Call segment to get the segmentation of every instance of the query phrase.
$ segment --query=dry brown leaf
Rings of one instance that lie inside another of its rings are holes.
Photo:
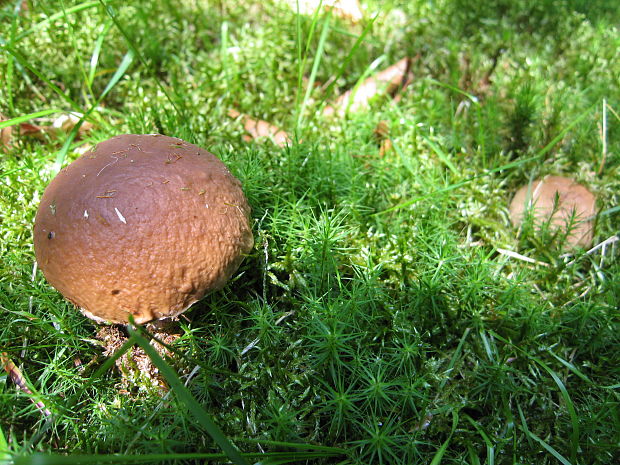
[[[412,78],[411,66],[413,59],[409,57],[405,57],[393,65],[366,79],[356,88],[346,91],[338,97],[332,106],[327,106],[323,111],[324,115],[329,116],[336,114],[341,115],[346,111],[356,111],[367,106],[370,99],[377,95],[385,93],[394,96],[411,82]]]
[[[388,121],[384,120],[381,120],[374,129],[373,134],[374,137],[379,143],[389,137],[390,132],[389,125]]]
[[[390,138],[390,129],[387,121],[383,120],[378,123],[373,132],[373,135],[379,146],[379,154],[382,158],[392,147],[392,142]]]
[[[491,58],[491,64],[486,70],[478,69],[472,70],[472,65],[470,56],[466,53],[459,55],[459,70],[461,74],[458,85],[460,89],[475,96],[480,100],[484,100],[491,91],[493,81],[492,76],[504,51],[503,46],[499,46]],[[480,76],[481,71],[485,72]]]
[[[234,109],[229,109],[228,116],[232,118],[240,118],[244,124],[244,128],[249,134],[252,139],[257,139],[265,137],[272,139],[275,144],[281,147],[285,146],[291,142],[291,139],[287,133],[278,127],[263,120],[257,120],[245,114],[243,114]],[[246,136],[243,140],[247,140]]]
[[[19,135],[25,136],[34,137],[38,139],[43,139],[44,133],[48,131],[47,127],[35,125],[30,123],[21,123],[17,126]]]
[[[22,123],[11,126],[0,129],[0,147],[6,150],[13,146],[13,137],[16,135],[33,136],[40,138],[43,133],[43,129],[39,126],[29,123]],[[0,113],[0,121],[6,121],[9,119]]]
[[[51,415],[51,413],[46,407],[43,402],[34,399],[32,391],[28,388],[26,380],[21,371],[8,356],[7,352],[2,352],[0,355],[0,362],[7,373],[13,382],[17,387],[19,389],[31,397],[29,398],[46,417]]]
[[[357,24],[363,19],[363,13],[360,5],[359,0],[322,0],[322,6],[325,10],[330,11],[337,16]],[[292,10],[297,10],[298,3],[300,13],[308,15],[314,13],[321,3],[321,0],[287,0],[286,2]]]
[[[360,4],[358,0],[326,0],[324,3],[326,9],[331,11],[338,16],[354,23],[360,22],[363,18],[363,13]]]
[[[384,156],[392,149],[393,145],[391,139],[388,138],[381,142],[379,151],[379,155],[382,157]]]
[[[11,147],[12,126],[11,126],[0,129],[0,149],[7,149]],[[4,115],[0,113],[0,121],[7,121],[8,119]]]
[[[0,148],[7,149],[13,146],[13,137],[20,136],[34,137],[40,140],[44,140],[46,134],[55,139],[59,132],[68,133],[77,125],[83,115],[76,112],[71,112],[62,115],[55,119],[51,125],[37,125],[25,122],[4,128],[0,130]],[[93,124],[85,120],[80,127],[77,136],[78,138],[93,128]],[[0,121],[6,121],[9,119],[0,113]]]
[[[70,132],[78,123],[83,116],[82,114],[75,112],[71,112],[62,115],[55,119],[52,126],[57,130],[60,130],[66,133]],[[93,124],[85,120],[80,127],[78,131],[78,136],[79,136],[89,131],[93,128]]]

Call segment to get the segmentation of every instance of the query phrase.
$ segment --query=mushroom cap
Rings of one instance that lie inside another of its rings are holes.
[[[239,182],[219,159],[205,150],[176,138],[159,135],[120,135],[100,143],[61,171],[46,188],[36,215],[34,229],[34,245],[37,262],[48,282],[93,320],[126,324],[131,313],[137,323],[178,315],[210,291],[221,288],[236,270],[253,245],[250,221],[250,209]]]
[[[583,186],[568,178],[557,176],[548,176],[525,185],[518,190],[512,200],[509,208],[511,221],[516,227],[520,226],[527,211],[531,213],[534,220],[534,225],[538,230],[544,222],[548,222],[553,229],[570,230],[566,238],[566,246],[570,248],[580,247],[589,247],[593,239],[593,218],[596,213],[596,197]]]

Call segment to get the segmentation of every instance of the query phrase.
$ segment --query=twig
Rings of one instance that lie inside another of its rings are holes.
[[[602,118],[601,137],[602,145],[602,149],[600,166],[597,174],[601,175],[603,171],[607,156],[607,103],[605,98],[603,99]]]
[[[548,265],[550,264],[544,262],[538,261],[536,260],[515,252],[508,250],[500,248],[497,248],[497,251],[501,254],[514,258],[530,263],[546,267],[550,266]]]
[[[37,401],[34,397],[34,395],[27,385],[25,377],[19,369],[8,356],[7,352],[2,352],[0,355],[0,362],[7,373],[13,382],[17,387],[19,389],[28,395],[37,408],[42,412],[44,416],[49,417],[51,413],[42,401]]]
[[[602,255],[604,255],[606,249],[608,245],[620,241],[620,236],[614,235],[605,240],[586,251],[584,255],[591,255],[601,248],[603,249]],[[572,260],[565,265],[569,266],[575,263],[579,257]]]

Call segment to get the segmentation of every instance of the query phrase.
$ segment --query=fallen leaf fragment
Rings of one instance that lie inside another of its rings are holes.
[[[387,121],[383,120],[378,123],[373,132],[374,137],[379,146],[379,154],[382,158],[392,147],[392,142],[390,138],[390,129]]]
[[[496,69],[502,55],[506,50],[501,44],[491,57],[491,65],[485,70],[477,69],[472,71],[471,57],[467,54],[462,54],[459,58],[459,70],[461,74],[458,85],[459,88],[467,93],[475,96],[480,100],[486,98],[491,91],[493,81],[492,76]],[[480,76],[481,71],[485,72]]]
[[[331,11],[338,16],[354,23],[360,22],[363,18],[363,13],[360,4],[358,0],[327,0],[324,2],[326,10]]]
[[[58,133],[68,133],[75,127],[83,116],[82,114],[75,112],[70,112],[57,117],[51,125],[38,125],[25,122],[6,127],[0,130],[0,148],[6,149],[12,147],[14,138],[16,135],[32,137],[42,140],[46,134],[53,138],[57,137]],[[80,127],[77,136],[79,137],[93,128],[93,124],[85,120]],[[6,121],[9,119],[0,113],[0,121]]]
[[[12,126],[8,126],[0,130],[0,148],[5,149],[10,149],[13,145],[13,137],[17,134],[27,136],[33,136],[40,138],[43,133],[43,128],[39,126],[29,123],[20,123]],[[0,115],[0,121],[8,121],[8,118],[1,114]]]
[[[12,127],[10,126],[0,129],[0,148],[10,148],[11,144]],[[9,119],[0,113],[0,121],[6,121]]]
[[[314,13],[319,6],[322,6],[326,11],[330,11],[335,15],[346,20],[356,23],[360,22],[363,18],[363,13],[360,5],[359,0],[323,0],[321,3],[321,0],[287,0],[287,3],[295,12],[299,6],[300,13],[308,15]]]
[[[228,116],[232,118],[240,118],[244,124],[244,128],[249,134],[251,139],[257,139],[265,137],[271,138],[276,145],[283,147],[291,143],[291,138],[285,131],[274,125],[263,120],[257,120],[245,114],[243,114],[234,109],[229,109]]]
[[[374,96],[385,93],[394,96],[408,85],[413,78],[411,68],[413,60],[411,57],[405,57],[394,64],[374,75],[368,78],[356,87],[345,92],[338,97],[332,106],[327,106],[323,111],[324,116],[330,116],[336,114],[341,115],[347,111],[356,111],[362,108],[367,107],[369,102]]]
[[[46,131],[45,127],[29,123],[21,123],[17,126],[18,128],[18,133],[23,136],[29,136],[34,137],[38,139],[42,139],[43,135]]]
[[[79,122],[83,115],[79,113],[75,112],[71,112],[62,115],[55,119],[52,126],[57,130],[67,133],[71,131]],[[93,124],[85,120],[80,127],[78,131],[78,135],[81,135],[89,131],[93,128]]]
[[[25,393],[30,396],[30,399],[36,406],[46,417],[51,415],[51,413],[45,406],[43,402],[37,401],[33,398],[33,392],[28,387],[25,377],[19,369],[8,356],[7,352],[2,352],[0,355],[0,361],[4,369],[8,374],[11,379],[16,386]]]

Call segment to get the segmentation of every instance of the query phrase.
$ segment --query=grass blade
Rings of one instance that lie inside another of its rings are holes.
[[[318,18],[322,5],[322,0],[320,0],[313,14],[309,32],[306,41],[305,47],[303,47],[302,42],[301,16],[299,0],[296,1],[296,32],[298,73],[297,80],[298,78],[297,89],[296,107],[299,112],[303,83],[303,75],[305,71],[308,58],[308,51],[318,22]]]
[[[92,87],[94,80],[96,71],[98,64],[99,58],[105,37],[107,34],[113,23],[112,20],[108,20],[105,24],[101,33],[97,38],[89,64],[89,71],[87,79],[87,84],[90,91],[92,92]]]
[[[14,84],[14,57],[10,55],[7,56],[6,76],[5,80],[7,101],[8,108],[12,114],[15,111],[13,98]],[[11,37],[10,42],[13,43],[16,33],[19,15],[22,5],[18,2],[14,8],[10,32]]]
[[[238,465],[248,465],[248,463],[233,444],[226,437],[210,416],[191,394],[181,381],[174,371],[161,357],[145,338],[141,336],[135,328],[130,325],[129,332],[136,342],[145,352],[164,377],[181,402],[185,404],[190,414],[194,416],[198,424],[202,426],[232,462]]]
[[[77,112],[82,112],[81,108],[69,95],[64,92],[49,79],[42,74],[35,68],[29,64],[25,57],[24,57],[14,48],[7,44],[2,44],[0,48],[6,50],[19,64],[33,73],[38,78],[44,82],[57,94],[70,105],[73,110]]]
[[[331,14],[328,14],[325,19],[314,59],[312,68],[305,95],[298,112],[297,119],[296,132],[298,132],[302,122],[305,109],[310,98],[312,92],[314,88],[314,84],[323,53],[324,48],[330,27]]]
[[[467,327],[450,361],[445,373],[450,373],[454,367],[461,353],[466,339],[471,329]],[[439,387],[439,392],[441,392],[445,386],[449,378],[447,377],[442,380],[442,381]]]
[[[436,80],[432,78],[428,81],[439,86],[450,90],[465,97],[472,102],[475,106],[480,106],[479,100],[476,96],[469,93],[455,86],[442,82]]]
[[[0,463],[4,463],[10,461],[11,457],[9,453],[9,446],[3,431],[1,427],[0,428]]]
[[[378,12],[368,23],[364,28],[362,32],[357,39],[344,59],[342,64],[335,77],[331,78],[331,82],[324,92],[318,105],[319,109],[329,97],[334,87],[340,78],[348,68],[349,65],[355,53],[359,48],[370,31],[375,21],[378,18],[379,14]]]
[[[591,380],[583,373],[579,370],[571,363],[565,360],[554,353],[550,350],[547,351],[556,359],[582,380],[590,384],[593,384]]]
[[[129,50],[125,55],[118,68],[97,100],[72,129],[61,149],[57,154],[55,161],[55,172],[57,172],[61,169],[67,154],[73,141],[77,135],[81,126],[85,120],[115,86],[117,84],[133,61],[134,55],[133,51]]]
[[[296,49],[298,69],[297,86],[296,104],[296,108],[299,108],[302,90],[303,76],[305,69],[305,63],[302,50],[302,37],[301,18],[301,14],[299,8],[299,0],[297,0],[296,5]]]
[[[494,451],[495,451],[494,447],[493,442],[482,426],[475,420],[465,413],[464,417],[477,431],[481,436],[486,445],[487,449],[487,461],[488,465],[494,465],[494,458],[495,456]]]
[[[571,459],[575,464],[577,461],[577,455],[579,448],[580,429],[578,418],[574,404],[564,384],[557,374],[544,362],[538,358],[531,355],[511,343],[491,330],[491,334],[498,339],[516,349],[520,352],[543,368],[552,378],[558,387],[559,390],[568,411],[572,429],[571,434]]]
[[[608,386],[599,386],[603,389],[620,389],[620,383],[619,383],[617,384],[616,384]]]
[[[106,12],[124,38],[126,43],[130,49],[138,58],[147,71],[151,72],[151,69],[143,56],[134,44],[132,39],[120,23],[112,10],[104,0],[99,0],[99,2],[104,8]],[[182,115],[177,105],[164,85],[162,84],[160,79],[156,79],[156,84],[160,89],[177,113],[181,118]]]
[[[381,211],[374,213],[374,215],[380,215],[411,206],[421,200],[457,189],[469,183],[474,180],[500,171],[504,171],[524,164],[533,161],[540,159],[550,151],[564,136],[587,116],[588,116],[596,106],[592,105],[578,116],[570,123],[542,149],[537,154],[527,158],[506,164],[498,167],[483,171],[481,174],[473,176],[461,182],[453,184],[443,188],[424,194]]]
[[[259,439],[248,439],[242,438],[237,441],[248,443],[274,446],[298,449],[327,452],[331,453],[335,455],[342,455],[346,453],[344,449],[336,447],[311,444],[295,443],[294,442],[278,441]]]
[[[579,448],[579,441],[580,433],[579,422],[573,402],[564,384],[555,372],[550,367],[540,360],[533,358],[541,367],[546,370],[555,382],[559,389],[565,404],[568,410],[572,426],[571,441],[571,459],[573,463],[577,463],[577,455]]]
[[[480,337],[482,341],[486,354],[490,362],[495,365],[496,363],[495,358],[493,355],[493,351],[491,348],[490,342],[489,341],[485,334],[484,330],[480,330]]]
[[[117,70],[112,77],[100,96],[97,101],[97,104],[101,102],[118,82],[122,77],[128,68],[131,64],[134,58],[134,50],[129,50],[124,56],[122,61]]]
[[[91,1],[89,2],[85,2],[66,9],[66,10],[58,12],[49,16],[45,19],[36,24],[32,27],[23,32],[16,36],[13,42],[15,43],[28,36],[47,25],[59,19],[66,17],[66,15],[79,12],[88,9],[95,7],[99,5],[99,1]],[[114,3],[109,1],[105,3]]]
[[[382,63],[387,59],[387,55],[381,55],[370,63],[368,67],[364,71],[361,76],[360,76],[351,90],[350,98],[345,109],[345,113],[348,113],[352,104],[355,102],[356,95],[359,90],[364,84],[367,78],[374,74]]]
[[[460,171],[456,167],[450,160],[448,154],[444,152],[441,148],[427,137],[422,135],[422,138],[439,158],[450,170],[453,174],[458,175]]]
[[[18,457],[14,459],[14,465],[74,465],[97,464],[133,464],[144,463],[151,464],[176,460],[186,461],[193,460],[208,460],[212,463],[226,463],[227,455],[223,453],[179,453],[131,455],[119,454],[81,454],[69,455],[36,453],[31,455]],[[240,454],[243,458],[260,459],[260,463],[270,464],[281,463],[290,463],[327,457],[328,455],[312,452],[279,452],[263,453],[258,452]]]
[[[117,360],[130,350],[132,346],[136,343],[135,338],[131,337],[110,357],[82,384],[81,389],[74,394],[67,400],[65,409],[68,411],[77,401],[84,392],[88,388],[114,365]]]
[[[452,411],[453,419],[451,431],[447,439],[438,450],[435,454],[430,464],[431,465],[438,465],[440,464],[445,453],[451,441],[451,439],[456,429],[457,423],[458,425],[459,416],[457,411]]]
[[[16,125],[30,120],[36,118],[47,116],[51,114],[62,112],[64,110],[58,109],[47,109],[49,110],[44,110],[37,112],[24,115],[8,120],[0,122],[0,129],[10,126]]]
[[[525,415],[520,405],[520,404],[517,403],[517,407],[519,415],[521,422],[522,428],[526,435],[526,439],[531,447],[531,439],[532,439],[530,431],[526,420]]]
[[[572,465],[572,463],[564,457],[556,450],[541,438],[536,435],[530,431],[529,433],[530,437],[538,442],[561,463],[564,465]]]
[[[620,206],[616,206],[605,210],[599,213],[599,217],[602,217],[617,213],[618,212],[620,211]]]

